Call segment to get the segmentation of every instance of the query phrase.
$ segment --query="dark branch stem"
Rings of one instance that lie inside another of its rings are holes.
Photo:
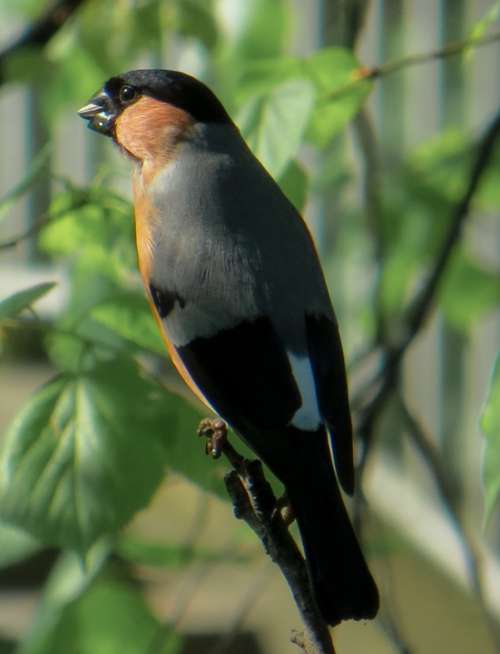
[[[87,195],[81,195],[75,199],[71,205],[54,212],[49,211],[41,215],[33,225],[22,233],[10,238],[5,241],[0,242],[0,250],[15,248],[22,242],[28,238],[36,234],[46,226],[51,223],[63,218],[71,212],[80,209],[88,204],[89,200]]]
[[[5,48],[0,54],[0,84],[5,83],[5,70],[8,59],[20,52],[26,48],[43,48],[74,13],[83,2],[85,0],[58,0],[41,16],[30,25],[21,35],[18,39]]]
[[[8,59],[20,52],[26,48],[43,48],[74,13],[83,2],[83,0],[58,0],[40,17],[31,24],[23,33],[20,37],[0,53],[0,84],[5,83],[5,71]]]
[[[420,292],[414,299],[409,308],[407,320],[407,336],[403,339],[399,348],[403,352],[421,327],[427,316],[438,287],[456,244],[459,240],[462,233],[463,226],[469,214],[472,200],[479,187],[480,181],[490,162],[493,155],[496,143],[500,130],[500,112],[498,112],[486,131],[478,146],[476,156],[467,187],[463,196],[453,211],[450,228],[436,259],[432,270],[427,282]]]
[[[470,48],[477,48],[491,43],[500,40],[500,31],[496,31],[477,38],[457,41],[445,44],[442,48],[435,49],[425,53],[419,53],[405,56],[397,60],[388,62],[372,69],[368,76],[373,79],[391,74],[405,68],[457,55]]]
[[[306,634],[294,634],[292,640],[308,654],[335,654],[330,632],[318,609],[310,584],[309,577],[304,559],[295,541],[291,535],[278,507],[279,503],[264,475],[261,461],[244,459],[222,435],[221,420],[203,420],[198,431],[199,435],[209,438],[208,452],[213,455],[224,454],[233,468],[225,477],[225,483],[233,504],[235,516],[245,521],[258,537],[268,555],[279,567],[289,586],[306,628]]]
[[[236,469],[230,472],[226,478],[226,487],[232,499],[236,517],[245,520],[261,541],[267,553],[280,569],[290,588],[307,630],[309,637],[299,643],[307,651],[316,654],[333,654],[334,650],[328,628],[320,614],[311,590],[305,562],[280,513],[276,507],[277,502],[270,485],[265,478],[260,461],[243,460]],[[232,463],[234,459],[232,446],[228,458]],[[224,455],[228,446],[224,446]],[[294,642],[299,642],[296,636]]]
[[[425,284],[410,303],[403,324],[402,335],[395,344],[385,346],[384,362],[375,381],[376,390],[362,411],[359,430],[364,446],[358,470],[362,474],[370,448],[376,421],[397,383],[402,360],[408,348],[422,327],[430,312],[440,283],[455,247],[461,236],[464,224],[470,213],[471,204],[483,176],[491,160],[500,130],[500,111],[486,130],[478,145],[476,155],[465,192],[453,211],[448,231]]]
[[[500,130],[500,111],[490,124],[478,144],[468,183],[460,200],[456,205],[451,215],[449,228],[425,283],[410,303],[406,312],[399,340],[394,343],[386,343],[383,349],[383,363],[378,373],[368,388],[371,396],[359,412],[359,432],[363,447],[357,471],[360,482],[374,441],[376,424],[387,402],[397,388],[402,362],[408,348],[422,328],[431,311],[439,286],[455,248],[462,234],[464,225],[470,213],[471,203],[492,158]],[[485,604],[480,569],[480,562],[474,541],[462,523],[459,510],[452,491],[451,481],[432,443],[408,411],[404,410],[403,415],[412,438],[432,472],[440,494],[461,541],[469,579],[476,594],[493,639],[498,647],[499,639],[496,627]],[[355,523],[359,523],[362,501],[355,504]],[[388,624],[390,634],[396,624]]]

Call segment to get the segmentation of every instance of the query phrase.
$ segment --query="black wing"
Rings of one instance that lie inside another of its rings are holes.
[[[326,316],[306,315],[306,326],[308,346],[315,379],[320,411],[327,425],[331,440],[337,474],[342,487],[347,493],[352,494],[354,489],[354,474],[352,436],[352,426],[349,405],[344,357],[337,325],[335,321]]]
[[[245,321],[232,328],[222,330],[211,337],[200,337],[176,349],[183,363],[194,381],[213,408],[235,428],[244,432],[247,428],[269,430],[284,428],[292,419],[294,414],[301,405],[301,397],[295,382],[286,352],[270,320],[264,316],[250,321]]]

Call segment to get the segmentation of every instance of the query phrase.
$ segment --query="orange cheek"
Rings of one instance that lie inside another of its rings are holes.
[[[115,126],[116,141],[129,152],[132,156],[141,161],[153,160],[156,167],[169,160],[177,144],[186,130],[193,122],[191,116],[186,112],[176,107],[149,97],[144,96],[123,111],[116,121]]]
[[[123,111],[116,121],[115,128],[116,142],[141,163],[140,169],[135,170],[133,181],[136,233],[136,239],[140,269],[143,280],[150,279],[154,225],[161,217],[156,215],[148,196],[148,186],[157,173],[172,160],[177,145],[185,132],[193,123],[191,116],[182,110],[149,97],[144,96]]]

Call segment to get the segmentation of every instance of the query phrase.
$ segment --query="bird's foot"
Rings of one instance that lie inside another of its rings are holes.
[[[215,459],[219,459],[225,447],[228,442],[227,437],[228,426],[221,418],[205,418],[200,423],[197,432],[199,437],[207,438],[205,448],[206,454]]]

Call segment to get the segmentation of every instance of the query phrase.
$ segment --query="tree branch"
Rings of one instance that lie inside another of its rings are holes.
[[[468,183],[460,200],[452,211],[449,228],[425,283],[408,305],[399,339],[394,343],[382,344],[383,362],[377,374],[365,388],[364,395],[370,392],[371,396],[362,408],[357,411],[359,415],[359,432],[363,446],[360,462],[357,467],[358,480],[361,481],[374,439],[376,423],[389,399],[396,391],[402,362],[406,351],[425,323],[431,310],[441,281],[449,263],[453,252],[462,234],[464,224],[469,215],[473,198],[479,187],[482,178],[492,158],[500,130],[500,111],[491,122],[478,144]],[[480,571],[480,564],[474,541],[462,523],[446,469],[442,465],[437,452],[414,418],[405,407],[402,413],[410,435],[431,470],[443,501],[448,510],[461,541],[468,574],[472,586],[476,593],[491,634],[497,645],[499,637],[494,623],[484,601]],[[361,493],[355,505],[355,523],[359,523],[363,500]]]
[[[359,431],[364,446],[357,473],[362,474],[370,448],[376,421],[396,385],[403,357],[428,317],[439,286],[454,249],[461,236],[464,224],[470,213],[472,200],[479,187],[480,182],[491,160],[500,131],[500,112],[498,112],[486,130],[478,145],[468,184],[462,197],[452,212],[450,226],[425,284],[416,294],[407,309],[400,338],[395,344],[388,344],[384,349],[384,362],[371,386],[376,388],[368,402],[362,410]]]
[[[6,68],[8,59],[17,54],[26,48],[41,48],[45,46],[80,6],[84,0],[57,0],[42,16],[37,19],[24,31],[20,37],[0,53],[0,85],[6,81]]]
[[[409,308],[407,322],[407,333],[400,346],[404,351],[424,322],[427,316],[443,274],[449,262],[453,249],[461,237],[463,226],[470,212],[471,202],[478,188],[483,175],[487,168],[494,153],[494,149],[500,132],[500,112],[498,112],[484,134],[477,149],[476,156],[467,187],[461,199],[454,209],[451,220],[451,226],[435,261],[433,268],[426,284],[414,299]]]
[[[406,68],[457,55],[470,48],[478,48],[500,40],[500,31],[496,31],[489,34],[476,38],[453,42],[447,44],[441,48],[424,53],[419,53],[411,55],[370,68],[362,68],[356,71],[357,75],[354,79],[332,91],[324,100],[330,102],[350,92],[366,80],[373,80],[385,77]]]
[[[82,189],[73,187],[74,195],[71,204],[56,211],[49,210],[41,214],[35,222],[27,229],[21,233],[11,237],[4,241],[0,241],[0,251],[15,248],[25,240],[36,234],[49,224],[61,219],[70,213],[78,210],[88,205],[91,198],[91,194],[88,189]]]
[[[223,453],[234,468],[225,476],[225,483],[233,504],[235,516],[245,521],[255,533],[263,545],[266,552],[279,567],[289,586],[306,628],[306,634],[294,634],[291,640],[309,654],[335,654],[330,632],[318,609],[310,584],[309,577],[304,559],[297,545],[291,535],[278,507],[279,503],[264,475],[261,461],[244,459],[227,441],[225,424],[219,419],[212,420],[208,419],[200,423],[199,434],[208,438],[207,452],[213,456]]]

